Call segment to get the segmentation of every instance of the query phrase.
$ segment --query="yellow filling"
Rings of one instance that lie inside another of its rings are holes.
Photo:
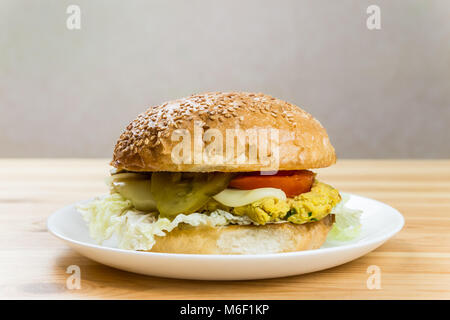
[[[267,223],[281,220],[287,213],[290,209],[290,204],[286,201],[280,200],[276,198],[265,198],[244,206],[236,207],[231,210],[233,214],[241,216],[246,215],[252,220],[259,224],[263,225]]]
[[[310,192],[304,193],[297,196],[293,199],[287,199],[290,203],[292,211],[289,211],[288,221],[293,223],[300,224],[312,221],[317,221],[323,218],[331,212],[332,208],[338,204],[341,200],[341,197],[338,191],[329,185],[316,181],[315,180]]]
[[[286,199],[286,201],[275,198],[265,198],[244,206],[232,208],[225,207],[216,201],[211,200],[204,206],[203,210],[211,212],[217,209],[223,209],[237,215],[241,216],[245,215],[257,223],[263,225],[269,222],[275,222],[285,220],[297,224],[301,224],[320,220],[330,213],[333,207],[340,202],[341,198],[338,191],[332,187],[316,180],[309,192],[301,194],[293,198]]]

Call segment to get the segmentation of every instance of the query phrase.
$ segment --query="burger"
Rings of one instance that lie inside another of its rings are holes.
[[[348,208],[337,189],[319,180],[313,169],[327,167],[336,162],[335,151],[325,130],[318,120],[297,106],[261,93],[231,92],[211,92],[191,96],[150,107],[129,124],[120,136],[114,148],[111,173],[106,180],[111,192],[78,207],[89,228],[91,237],[100,243],[111,238],[119,248],[140,251],[191,254],[266,254],[316,249],[321,247],[328,237],[340,241],[351,239],[360,231],[359,212]]]

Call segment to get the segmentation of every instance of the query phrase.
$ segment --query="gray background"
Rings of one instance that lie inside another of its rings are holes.
[[[318,118],[326,128],[341,158],[450,158],[450,1],[300,1],[296,0],[266,1],[27,1],[1,0],[0,5],[0,157],[109,157],[116,139],[127,123],[148,106],[201,91],[232,90],[264,92],[301,106]],[[71,31],[66,28],[66,9],[69,4],[79,4],[82,12],[82,30]],[[366,9],[371,3],[381,6],[382,30],[370,31],[366,28]]]

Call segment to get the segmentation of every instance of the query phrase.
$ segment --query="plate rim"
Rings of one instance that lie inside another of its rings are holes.
[[[47,219],[46,227],[48,232],[57,238],[65,242],[71,243],[76,245],[98,250],[104,250],[112,252],[151,257],[161,257],[175,259],[188,258],[202,260],[220,259],[231,260],[250,260],[259,259],[292,257],[305,256],[310,256],[320,254],[326,254],[329,252],[336,252],[365,247],[384,242],[391,238],[403,229],[405,222],[403,215],[396,209],[389,205],[378,200],[350,193],[341,192],[341,194],[360,198],[378,203],[391,209],[399,219],[398,225],[388,233],[377,236],[368,240],[362,240],[336,247],[322,248],[310,250],[278,253],[241,255],[239,254],[228,254],[224,255],[218,254],[196,254],[152,252],[130,250],[104,246],[97,244],[88,243],[70,238],[54,230],[51,226],[52,220],[59,214],[70,208],[76,210],[75,207],[78,204],[90,201],[98,197],[80,201],[63,207],[52,213]]]

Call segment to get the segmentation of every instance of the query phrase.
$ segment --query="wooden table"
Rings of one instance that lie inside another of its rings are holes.
[[[39,299],[55,298],[182,299],[390,299],[399,298],[450,299],[450,160],[435,161],[387,160],[341,160],[334,167],[318,170],[321,179],[343,191],[355,193],[382,201],[398,209],[404,215],[406,222],[404,229],[384,245],[367,255],[350,263],[327,270],[310,274],[285,278],[256,281],[236,281],[230,282],[177,280],[143,276],[125,272],[101,265],[76,253],[46,231],[46,219],[52,212],[65,205],[107,192],[104,180],[109,171],[108,159],[2,159],[0,166],[0,298],[16,298]],[[81,269],[81,290],[69,290],[66,286],[66,268],[70,265],[78,265]],[[366,268],[376,264],[381,270],[381,289],[368,290],[366,282],[369,276]]]

